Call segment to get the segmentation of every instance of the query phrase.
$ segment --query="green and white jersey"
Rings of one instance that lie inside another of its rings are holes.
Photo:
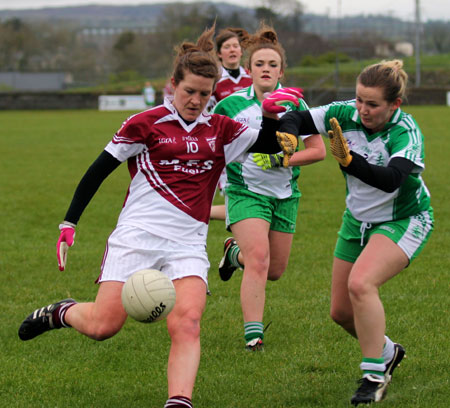
[[[248,157],[244,163],[232,162],[226,166],[227,178],[226,189],[231,188],[243,188],[258,194],[283,199],[290,197],[300,197],[300,192],[297,185],[297,180],[300,173],[300,167],[276,168],[267,170],[263,170],[253,162],[253,154],[249,154]],[[261,103],[258,101],[253,85],[236,92],[220,101],[214,108],[214,113],[227,116],[238,122],[245,124],[251,128],[260,129],[262,121],[262,112]],[[300,105],[298,109],[293,105],[288,105],[288,111],[293,109],[304,110],[309,109],[304,101],[300,99]],[[302,136],[302,140],[306,139],[309,136]]]
[[[363,222],[375,223],[402,219],[416,214],[430,207],[430,194],[421,176],[425,168],[424,161],[424,140],[422,132],[412,116],[404,112],[400,108],[395,111],[383,130],[373,134],[369,134],[362,124],[359,114],[356,108],[356,100],[341,102],[337,102],[310,110],[315,125],[321,134],[326,135],[330,128],[329,119],[335,117],[339,122],[350,149],[361,155],[371,164],[385,167],[391,159],[395,157],[405,158],[413,162],[415,166],[403,185],[391,194],[368,185],[355,177],[343,172],[346,179],[347,192],[346,199],[347,208],[356,219]]]

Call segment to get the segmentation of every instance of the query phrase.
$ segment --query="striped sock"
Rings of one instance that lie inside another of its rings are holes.
[[[261,322],[247,322],[245,323],[244,324],[244,336],[247,343],[252,340],[259,338],[263,339],[264,338],[263,327],[263,323]]]
[[[243,269],[245,267],[239,262],[238,258],[240,251],[240,249],[237,244],[234,244],[228,252],[227,256],[232,266]]]
[[[382,358],[364,358],[363,357],[362,362],[360,365],[360,369],[363,370],[363,377],[367,377],[368,375],[372,375],[377,377],[381,379],[384,379],[384,372],[386,367],[384,363],[384,359]]]
[[[193,408],[192,400],[187,397],[183,396],[174,396],[169,398],[164,406],[164,408]]]
[[[70,302],[72,303],[67,303],[60,306],[53,311],[52,316],[55,327],[62,328],[60,327],[69,328],[72,327],[67,323],[65,321],[65,315],[68,309],[78,303],[76,302]]]

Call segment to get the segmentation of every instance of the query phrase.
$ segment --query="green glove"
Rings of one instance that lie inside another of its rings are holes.
[[[253,155],[253,159],[254,163],[263,169],[263,170],[267,170],[272,168],[276,168],[283,167],[283,157],[285,157],[281,154],[272,154],[254,153]]]

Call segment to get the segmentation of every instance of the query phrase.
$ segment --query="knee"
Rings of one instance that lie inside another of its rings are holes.
[[[283,267],[280,267],[276,268],[270,268],[269,271],[268,276],[268,280],[272,281],[276,281],[280,279],[282,276],[285,270],[285,268]]]
[[[269,269],[269,254],[264,251],[258,249],[254,249],[254,250],[244,256],[245,262],[245,269],[254,271],[258,273],[262,273],[266,276]]]
[[[281,261],[283,262],[275,261],[276,262],[271,261],[269,268],[268,276],[268,280],[272,281],[276,281],[280,279],[282,276],[287,267],[287,262]]]
[[[123,325],[115,325],[107,323],[100,323],[102,324],[97,324],[91,328],[89,335],[89,337],[97,341],[103,341],[108,339],[112,337],[119,332],[122,326]]]
[[[346,327],[353,324],[353,316],[352,312],[338,307],[332,307],[330,311],[330,316],[333,321],[339,325],[343,327]]]
[[[168,320],[168,331],[170,336],[173,341],[189,342],[196,341],[200,336],[200,325],[201,315],[195,312],[189,311],[180,316],[176,317]]]
[[[268,279],[270,281],[276,281],[280,279],[282,275],[282,271],[281,273],[274,273],[276,274],[269,272]]]
[[[352,303],[361,301],[367,296],[375,290],[376,291],[375,287],[365,280],[358,277],[353,278],[349,279],[348,286],[348,290],[350,298]]]

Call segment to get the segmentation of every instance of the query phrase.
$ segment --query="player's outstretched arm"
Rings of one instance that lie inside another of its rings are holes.
[[[57,244],[57,254],[58,266],[61,271],[65,270],[67,259],[68,248],[72,246],[74,242],[75,232],[75,227],[84,210],[102,183],[111,172],[122,163],[104,150],[89,168],[81,180],[75,192],[71,203],[63,222],[59,226],[61,232]]]
[[[291,134],[283,132],[278,132],[279,122],[277,119],[272,119],[266,116],[263,116],[262,127],[254,144],[248,150],[248,152],[255,153],[261,153],[272,154],[279,153],[281,149],[285,157],[283,158],[285,167],[287,167],[290,158],[295,151],[298,143],[297,137]]]

